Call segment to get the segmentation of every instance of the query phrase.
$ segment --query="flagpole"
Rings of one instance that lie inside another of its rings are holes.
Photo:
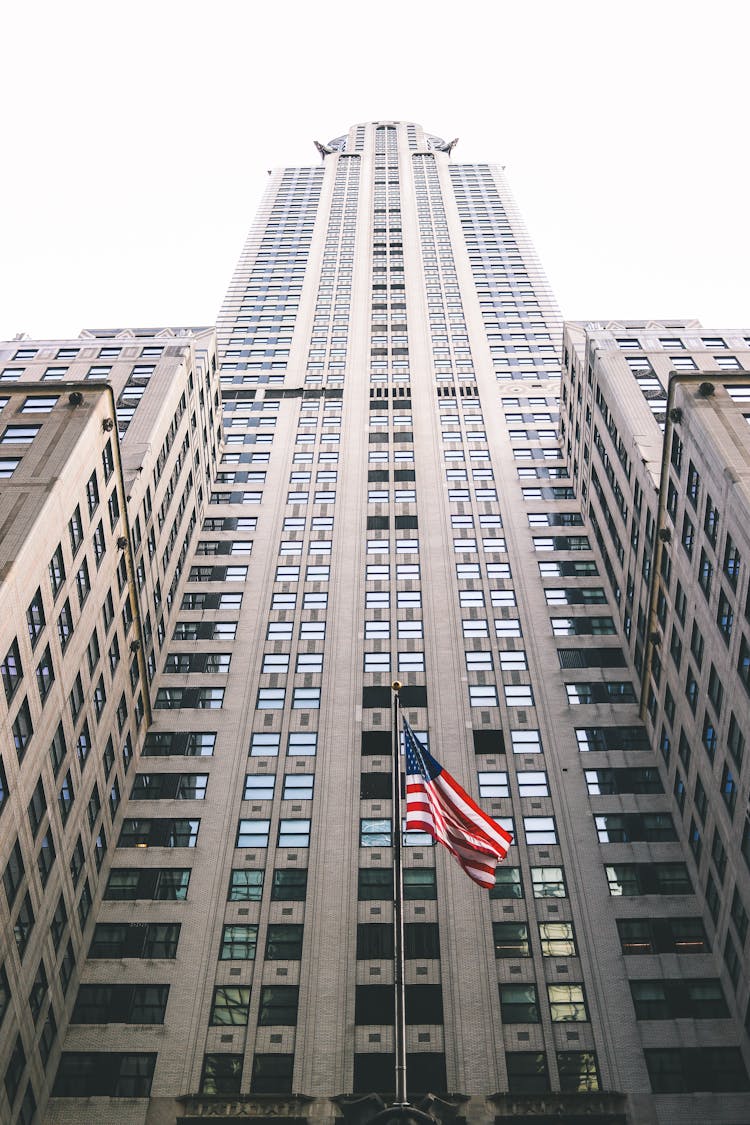
[[[392,800],[393,822],[392,830],[394,901],[394,1021],[395,1043],[395,1105],[407,1106],[406,1038],[404,948],[402,841],[400,743],[399,718],[401,682],[395,680],[392,684],[393,697],[392,780]]]

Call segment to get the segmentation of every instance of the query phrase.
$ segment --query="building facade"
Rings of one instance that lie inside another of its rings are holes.
[[[748,721],[746,430],[741,373],[750,363],[747,337],[707,335],[696,323],[565,328],[499,168],[454,162],[451,145],[410,123],[372,122],[322,146],[320,165],[274,171],[218,319],[218,372],[210,332],[86,333],[60,351],[122,348],[123,367],[102,376],[71,366],[39,432],[22,434],[26,398],[49,399],[51,344],[7,344],[0,454],[6,527],[2,628],[8,737],[3,745],[4,1017],[0,1032],[3,1111],[11,1121],[165,1123],[276,1117],[367,1121],[393,1083],[392,690],[398,678],[405,715],[436,756],[515,837],[493,892],[483,894],[428,837],[404,837],[408,1092],[443,1121],[582,1120],[619,1125],[746,1121],[748,838],[742,756]],[[99,557],[87,486],[108,439],[123,468],[115,543]],[[80,502],[87,557],[98,584],[69,657],[57,617],[81,570],[68,527]],[[112,661],[109,625],[97,626],[106,700],[102,703],[89,639],[121,566],[132,628],[116,626],[123,660]],[[71,696],[80,674],[95,771],[84,772]],[[12,497],[45,466],[54,509]],[[38,586],[45,616],[36,642],[27,614]],[[144,384],[137,348],[163,348]],[[38,839],[55,838],[48,892]],[[70,590],[54,588],[58,540]],[[692,521],[692,559],[675,541]],[[51,757],[56,721],[64,721],[64,745]],[[670,354],[696,362],[693,382]],[[688,654],[694,621],[703,659]]]

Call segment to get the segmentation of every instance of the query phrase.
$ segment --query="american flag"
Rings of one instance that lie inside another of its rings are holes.
[[[406,829],[427,832],[451,852],[468,875],[483,888],[494,887],[496,866],[506,855],[513,836],[487,815],[427,751],[404,718],[404,735],[406,758]]]

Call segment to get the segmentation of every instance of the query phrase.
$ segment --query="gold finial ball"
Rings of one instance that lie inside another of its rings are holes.
[[[391,685],[394,692],[400,691],[402,684],[399,680],[394,680]]]

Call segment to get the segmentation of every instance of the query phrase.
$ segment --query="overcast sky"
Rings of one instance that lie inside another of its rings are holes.
[[[503,163],[566,318],[698,317],[709,327],[750,327],[750,199],[747,59],[750,7],[746,2],[530,0],[451,3],[393,0],[370,3],[158,0],[117,2],[7,0],[0,18],[2,134],[0,186],[0,337],[76,335],[83,327],[213,323],[271,167],[318,162],[312,140],[326,141],[365,119],[415,120],[445,139],[461,138],[452,159]]]

